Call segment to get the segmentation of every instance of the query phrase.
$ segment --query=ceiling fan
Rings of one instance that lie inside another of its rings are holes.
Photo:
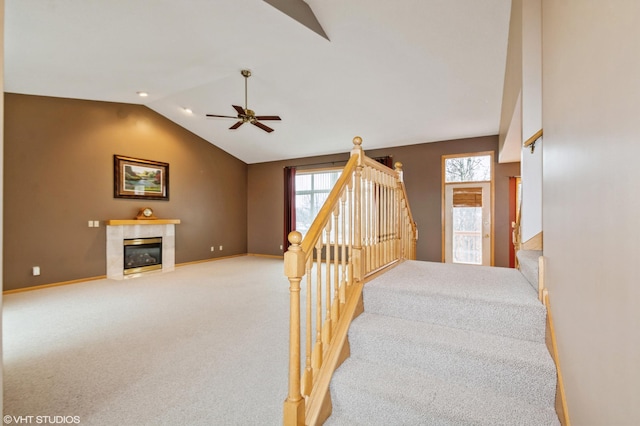
[[[261,123],[260,120],[266,121],[267,120],[281,120],[280,116],[256,116],[253,110],[247,108],[247,81],[251,74],[251,70],[241,70],[242,75],[245,79],[245,106],[243,109],[241,106],[233,105],[232,106],[238,113],[236,117],[230,116],[210,114],[206,114],[207,117],[222,118],[232,118],[240,120],[233,125],[228,129],[234,130],[238,128],[243,124],[248,122],[269,133],[275,130]]]

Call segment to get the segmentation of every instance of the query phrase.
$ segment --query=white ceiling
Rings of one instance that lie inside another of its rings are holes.
[[[143,104],[247,163],[251,163],[350,151],[352,137],[362,135],[366,149],[498,134],[504,76],[511,0],[306,0],[331,41],[325,39],[262,0],[5,0],[5,92]],[[248,106],[259,115],[280,115],[282,122],[264,122],[276,130],[269,134],[248,124],[236,130],[228,130],[235,120],[204,118],[207,113],[236,116],[231,104],[244,106],[244,80],[239,70],[250,68]],[[149,91],[148,98],[137,97],[136,91]],[[192,115],[185,114],[184,107],[194,110]]]

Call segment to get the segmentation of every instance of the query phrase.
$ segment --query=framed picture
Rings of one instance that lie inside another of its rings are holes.
[[[134,158],[118,155],[114,155],[114,198],[126,198],[156,200],[169,200],[169,164],[161,162]]]

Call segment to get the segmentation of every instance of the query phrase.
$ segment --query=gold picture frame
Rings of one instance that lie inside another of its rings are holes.
[[[114,155],[114,198],[121,198],[154,200],[169,200],[169,164],[162,162],[135,158],[119,155]]]

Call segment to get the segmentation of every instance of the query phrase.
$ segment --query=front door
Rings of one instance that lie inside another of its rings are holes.
[[[449,183],[445,185],[444,203],[445,253],[445,263],[459,263],[491,266],[491,240],[492,236],[491,217],[491,182],[466,182],[464,183]]]
[[[490,151],[474,153],[447,155],[442,156],[442,239],[443,261],[450,263],[460,263],[482,265],[493,265],[493,226],[492,222],[493,208],[493,173],[494,153]]]

